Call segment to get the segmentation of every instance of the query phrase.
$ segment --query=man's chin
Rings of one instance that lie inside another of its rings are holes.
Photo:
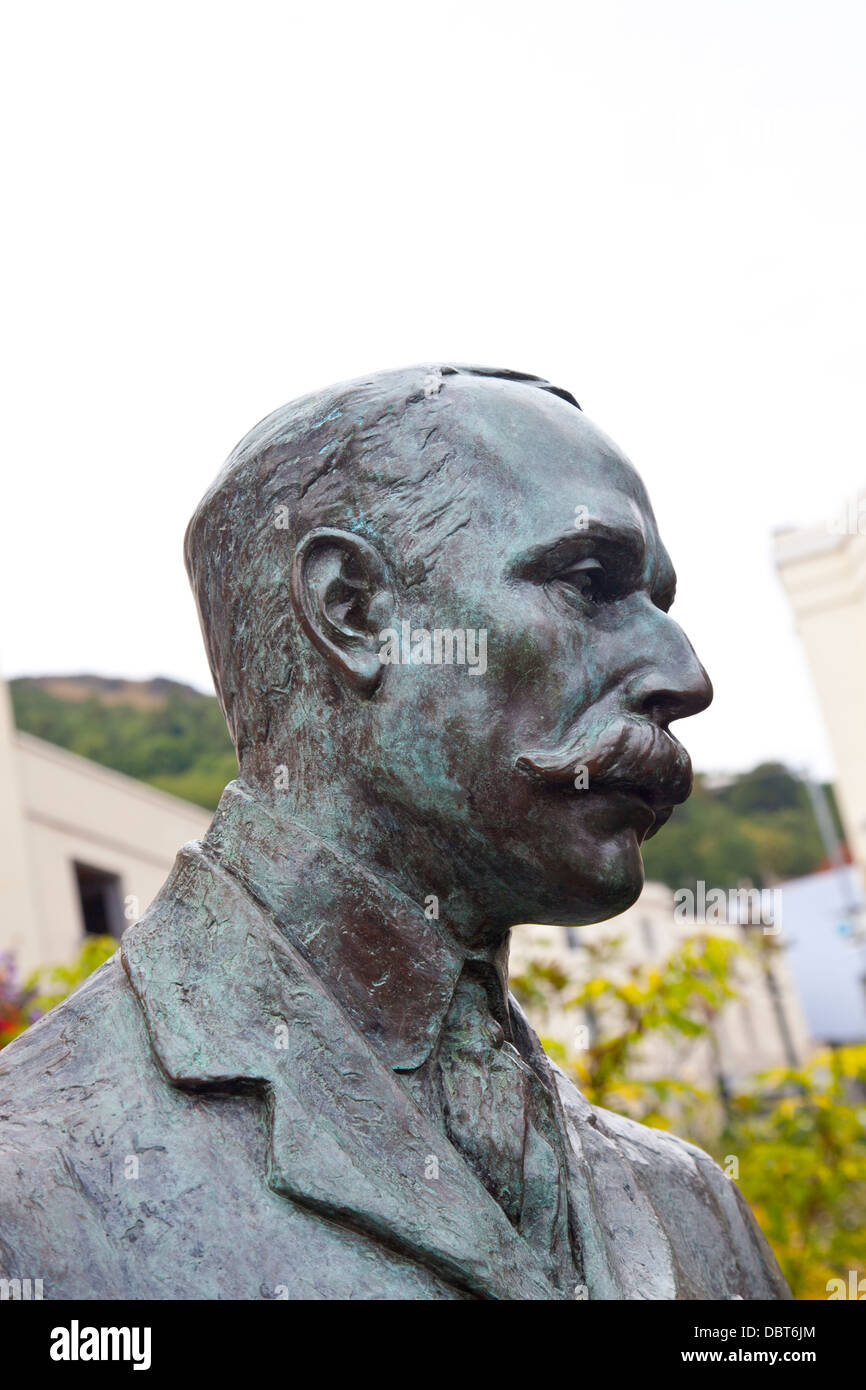
[[[639,898],[644,882],[644,870],[640,847],[641,834],[630,828],[622,828],[618,832],[570,854],[557,856],[557,863],[552,865],[550,850],[544,855],[549,872],[542,887],[534,916],[523,920],[535,920],[554,925],[577,925],[602,921],[621,914]]]

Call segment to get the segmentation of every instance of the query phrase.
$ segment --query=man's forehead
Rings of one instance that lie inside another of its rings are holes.
[[[611,525],[639,526],[648,533],[655,530],[650,502],[641,478],[621,450],[581,411],[557,397],[525,384],[462,380],[453,394],[454,412],[448,433],[462,435],[464,445],[470,445],[476,484],[481,489],[494,480],[498,493],[520,499],[537,523],[573,518],[577,507]]]
[[[460,381],[446,430],[452,447],[465,464],[466,485],[475,497],[475,515],[483,529],[490,529],[493,545],[509,572],[544,571],[571,554],[581,539],[585,546],[599,543],[608,553],[643,569],[647,580],[667,591],[675,585],[673,566],[659,536],[650,501],[642,480],[621,449],[578,408],[528,384]]]

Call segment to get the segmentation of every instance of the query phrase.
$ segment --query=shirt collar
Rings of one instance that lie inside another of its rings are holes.
[[[203,850],[236,878],[307,960],[357,1026],[395,1071],[413,1071],[426,1060],[435,1045],[468,952],[411,898],[359,860],[318,838],[313,832],[264,805],[240,779],[228,785],[203,843]],[[507,1028],[507,937],[493,964],[492,1009]]]

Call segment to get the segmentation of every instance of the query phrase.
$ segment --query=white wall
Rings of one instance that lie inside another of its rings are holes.
[[[0,949],[15,948],[21,968],[69,960],[76,952],[84,934],[74,868],[75,861],[120,877],[122,896],[135,898],[129,913],[141,915],[168,875],[179,847],[188,840],[201,838],[211,820],[208,811],[26,734],[16,733],[11,739],[12,759],[16,769],[20,810],[20,833],[33,900],[33,916],[26,930],[22,930],[14,899],[4,897],[0,928]]]
[[[821,526],[779,534],[775,541],[776,566],[791,605],[829,737],[837,769],[836,790],[850,848],[860,865],[866,867],[866,668],[866,537],[856,529],[862,511],[866,525],[866,494],[851,500],[841,516]],[[848,532],[833,529],[848,526]]]

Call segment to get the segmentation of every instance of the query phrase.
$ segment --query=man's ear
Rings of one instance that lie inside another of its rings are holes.
[[[339,529],[319,528],[305,534],[295,550],[291,566],[290,589],[293,608],[307,636],[339,677],[367,696],[374,692],[382,676],[379,633],[387,625],[394,608],[393,592],[384,561],[376,548],[362,537]]]

